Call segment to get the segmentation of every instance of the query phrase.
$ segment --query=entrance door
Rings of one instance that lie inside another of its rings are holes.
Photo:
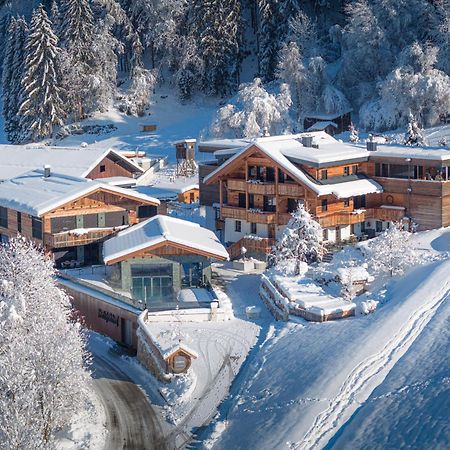
[[[340,242],[341,240],[341,229],[339,226],[335,228],[336,236],[336,242]]]
[[[122,318],[121,319],[121,339],[122,343],[128,347],[132,347],[132,322],[129,320]]]
[[[269,224],[268,227],[268,238],[271,239],[275,239],[275,224]]]

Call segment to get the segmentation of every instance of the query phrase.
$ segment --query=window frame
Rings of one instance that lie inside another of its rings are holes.
[[[235,220],[235,228],[234,226],[235,232],[242,232],[242,224],[241,220]]]

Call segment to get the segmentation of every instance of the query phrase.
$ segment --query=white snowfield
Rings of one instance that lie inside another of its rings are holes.
[[[364,359],[350,371],[335,396],[329,399],[327,408],[316,415],[312,425],[302,439],[290,447],[296,449],[310,449],[323,448],[339,427],[347,421],[355,410],[365,401],[376,386],[380,384],[395,364],[405,353],[433,316],[441,304],[450,299],[450,261],[447,260],[436,268],[426,282],[422,284],[411,294],[407,300],[409,307],[407,311],[401,310],[391,315],[371,337],[371,341],[383,342],[381,349]],[[403,324],[398,328],[398,324]],[[407,316],[405,320],[405,312]]]
[[[383,302],[374,314],[319,324],[302,322],[298,324],[268,322],[263,325],[262,336],[267,336],[259,346],[259,351],[248,364],[249,369],[241,375],[242,384],[234,391],[235,398],[229,409],[207,436],[202,436],[208,444],[207,448],[222,449],[285,449],[287,445],[292,449],[320,449],[332,444],[336,439],[341,449],[386,448],[390,432],[402,436],[395,442],[403,442],[407,448],[445,448],[445,422],[439,422],[436,410],[425,409],[425,398],[411,394],[411,400],[405,407],[399,401],[395,415],[390,415],[394,423],[384,424],[383,430],[371,430],[372,441],[364,440],[364,431],[353,426],[353,414],[357,414],[357,423],[377,427],[376,420],[383,415],[383,400],[379,401],[375,419],[370,401],[374,390],[383,391],[385,380],[395,368],[396,376],[400,378],[397,389],[401,390],[409,380],[401,375],[422,364],[424,358],[436,367],[446,365],[441,354],[435,357],[432,350],[423,349],[421,359],[410,352],[420,335],[436,326],[441,326],[433,334],[437,340],[441,336],[448,336],[448,323],[437,314],[450,299],[450,228],[419,233],[413,236],[412,244],[436,258],[433,262],[415,268],[402,278],[386,278],[386,287],[380,282],[378,290],[371,293]],[[415,421],[418,437],[409,442],[408,419],[403,420],[402,428],[396,428],[397,421],[411,416],[415,407],[422,411],[422,421]],[[440,379],[423,379],[426,385],[440,383]],[[406,353],[410,362],[406,365],[401,363]],[[340,431],[344,430],[345,439],[341,438]],[[352,444],[357,437],[359,446]],[[252,302],[251,293],[247,302]],[[248,433],[250,429],[259,432]]]

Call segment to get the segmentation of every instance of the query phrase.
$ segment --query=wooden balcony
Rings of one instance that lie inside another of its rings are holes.
[[[247,212],[248,211],[244,208],[240,208],[235,206],[229,206],[223,205],[221,209],[221,219],[229,218],[233,219],[242,220],[246,220]]]
[[[367,219],[373,219],[383,221],[397,222],[403,219],[405,215],[405,209],[401,207],[382,206],[375,208],[367,208],[365,214]]]
[[[304,197],[305,193],[303,187],[297,184],[292,183],[280,183],[278,186],[278,194],[284,196],[292,197],[293,198]]]
[[[230,256],[230,259],[235,259],[241,257],[241,251],[242,247],[246,247],[247,252],[261,254],[269,254],[272,248],[275,243],[275,239],[264,238],[254,239],[244,237],[227,248],[227,250]]]
[[[276,219],[276,213],[274,212],[257,212],[249,211],[247,214],[247,220],[248,222],[265,224],[274,223],[275,223]]]
[[[363,222],[365,219],[365,212],[357,213],[339,212],[337,213],[330,213],[332,214],[318,216],[317,218],[320,224],[324,228],[328,228],[338,226],[346,225],[350,225]]]
[[[273,183],[256,183],[248,182],[248,191],[250,194],[265,195],[269,195],[274,196],[275,194],[275,184]]]
[[[247,184],[245,180],[237,179],[228,179],[227,182],[227,186],[229,190],[246,191],[246,184]]]
[[[53,248],[61,248],[68,247],[85,245],[100,241],[109,236],[118,232],[121,228],[102,228],[102,229],[87,231],[83,233],[76,232],[72,233],[69,231],[55,234],[45,233],[44,236],[44,245]]]

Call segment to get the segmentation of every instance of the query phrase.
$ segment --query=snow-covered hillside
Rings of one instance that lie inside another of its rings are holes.
[[[286,448],[286,444],[295,449],[330,448],[368,448],[386,448],[386,442],[393,448],[443,448],[448,444],[449,432],[444,417],[448,417],[449,409],[444,403],[449,394],[448,381],[450,374],[444,362],[448,355],[447,341],[449,332],[450,264],[450,229],[443,229],[414,235],[415,245],[430,255],[433,262],[413,269],[403,278],[387,280],[387,284],[372,294],[382,299],[382,305],[375,314],[327,323],[264,323],[263,328],[266,338],[241,375],[239,386],[234,386],[233,397],[216,426],[199,434],[209,448],[226,449],[258,448],[263,449]],[[409,433],[413,404],[418,413],[414,420],[415,432]],[[395,442],[400,445],[392,445],[391,433],[396,435]],[[443,409],[432,406],[434,401],[439,402]],[[248,301],[257,301],[254,295]]]

